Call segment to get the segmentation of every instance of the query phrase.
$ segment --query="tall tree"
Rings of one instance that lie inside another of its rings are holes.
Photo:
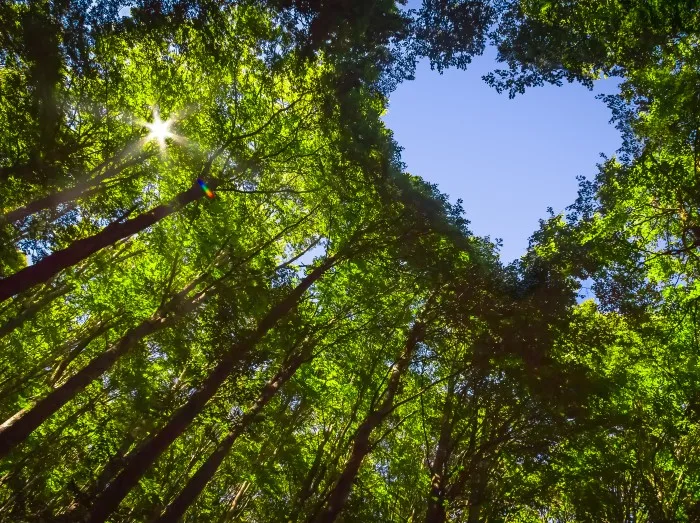
[[[342,510],[346,502],[363,461],[372,448],[371,438],[372,434],[392,411],[394,406],[394,399],[398,391],[402,375],[406,372],[418,344],[424,339],[426,326],[419,318],[414,323],[409,332],[404,349],[391,369],[387,382],[386,388],[377,400],[378,404],[366,417],[357,429],[352,441],[352,446],[350,454],[341,474],[329,495],[324,508],[312,521],[316,522],[330,522],[335,521]]]
[[[127,464],[117,478],[99,494],[90,511],[89,521],[105,521],[140,478],[145,471],[174,440],[186,429],[188,425],[201,411],[230,374],[239,360],[243,357],[293,308],[304,293],[326,272],[342,259],[344,255],[334,255],[325,259],[261,319],[256,329],[243,341],[233,346],[216,366],[198,389],[191,396],[187,403],[180,408],[169,422],[157,434],[141,445],[129,456]]]
[[[240,434],[245,431],[255,418],[270,401],[278,390],[290,379],[308,356],[301,353],[292,353],[283,363],[283,367],[266,383],[260,395],[247,411],[235,423],[229,432],[219,443],[214,452],[209,455],[206,460],[197,470],[174,500],[168,506],[158,521],[163,522],[177,522],[205,487],[207,483],[214,475]]]

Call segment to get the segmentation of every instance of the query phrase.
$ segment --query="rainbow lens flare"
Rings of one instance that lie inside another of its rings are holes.
[[[197,182],[204,192],[206,196],[210,199],[213,199],[215,196],[214,192],[209,189],[209,188],[203,180],[198,178]]]

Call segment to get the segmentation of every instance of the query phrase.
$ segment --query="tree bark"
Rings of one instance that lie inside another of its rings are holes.
[[[96,357],[85,367],[33,406],[21,410],[0,425],[0,458],[4,457],[16,446],[25,440],[32,432],[57,411],[103,373],[111,368],[119,358],[130,351],[139,340],[170,325],[183,314],[194,309],[201,299],[200,295],[180,305],[179,313],[168,316],[160,310],[151,317],[129,331],[114,345]]]
[[[189,507],[198,497],[212,478],[227,455],[239,435],[243,433],[254,420],[256,415],[265,407],[283,385],[289,380],[304,361],[304,357],[299,354],[292,357],[286,365],[271,379],[267,383],[258,398],[248,411],[237,421],[232,429],[219,444],[216,449],[200,467],[187,483],[175,500],[166,507],[164,513],[157,519],[157,523],[177,523]]]
[[[64,249],[54,252],[31,266],[26,267],[6,278],[0,280],[0,302],[47,280],[62,270],[72,266],[85,259],[92,254],[122,239],[137,233],[165,218],[189,203],[200,199],[204,193],[196,182],[191,188],[178,194],[170,203],[160,205],[151,210],[125,222],[114,222],[98,233],[90,237],[74,241]],[[212,190],[217,185],[215,181],[210,183]]]
[[[425,327],[423,323],[416,321],[410,332],[406,345],[402,353],[391,372],[381,405],[376,409],[371,411],[359,427],[353,441],[351,455],[341,475],[330,494],[324,510],[316,517],[310,520],[314,523],[332,523],[336,520],[346,503],[364,458],[371,450],[370,438],[372,433],[393,410],[393,402],[399,387],[400,380],[409,365],[417,345],[424,337]]]
[[[259,323],[257,329],[246,339],[234,345],[216,366],[200,387],[157,434],[147,440],[131,454],[123,470],[111,484],[98,495],[88,519],[90,523],[102,523],[113,513],[127,494],[140,480],[143,475],[176,438],[182,434],[215,394],[234,369],[237,362],[249,352],[297,303],[306,290],[339,260],[338,256],[328,258],[310,273],[280,302],[274,306]]]

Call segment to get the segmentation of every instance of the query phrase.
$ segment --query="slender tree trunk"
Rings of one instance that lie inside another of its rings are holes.
[[[227,510],[223,512],[221,516],[218,521],[218,523],[223,523],[227,521],[232,521],[232,517],[237,509],[242,498],[244,494],[249,490],[250,484],[248,481],[244,481],[239,488],[233,500]]]
[[[59,361],[51,375],[50,380],[50,384],[54,387],[59,382],[68,366],[83,352],[92,341],[114,326],[114,322],[110,320],[110,321],[103,322],[84,339],[74,345],[73,347],[63,359]]]
[[[98,233],[90,237],[74,241],[64,249],[53,253],[34,264],[24,268],[8,277],[0,280],[0,302],[47,280],[62,270],[72,266],[85,259],[92,254],[122,239],[137,233],[165,218],[189,203],[200,199],[204,193],[196,182],[190,189],[182,192],[167,204],[163,204],[130,220],[123,222],[114,222]],[[217,182],[211,182],[210,187],[215,188]]]
[[[233,346],[217,365],[200,387],[157,434],[147,440],[131,454],[126,465],[119,475],[96,499],[88,519],[90,523],[104,522],[117,508],[126,495],[140,480],[143,475],[176,438],[182,434],[215,394],[231,373],[239,360],[247,354],[297,303],[306,290],[338,261],[339,257],[329,257],[304,278],[283,300],[273,307],[259,323],[257,328],[248,338]]]
[[[476,500],[475,496],[470,496],[469,506],[468,511],[468,516],[467,523],[479,523],[480,519],[480,512],[481,504]]]
[[[0,327],[0,338],[4,337],[23,325],[27,321],[33,318],[42,308],[50,303],[55,299],[67,293],[72,288],[68,285],[60,285],[58,288],[50,290],[40,299],[33,303],[11,318]]]
[[[349,418],[335,438],[331,445],[331,457],[328,463],[321,463],[318,478],[314,480],[315,484],[312,484],[311,491],[318,491],[319,486],[323,476],[327,470],[337,470],[338,464],[345,453],[347,446],[344,442],[345,436],[350,429],[357,418],[360,409],[362,405],[364,394],[364,390],[358,394]],[[314,502],[312,507],[304,509],[309,514],[306,521],[311,521],[323,508],[326,500],[327,500],[334,485],[329,482],[318,494],[318,500]],[[373,364],[372,371],[376,368]],[[300,507],[299,512],[302,512]]]
[[[451,435],[452,431],[452,412],[453,396],[455,384],[455,379],[451,379],[449,383],[442,414],[438,444],[434,460],[431,467],[432,475],[430,493],[428,499],[425,523],[444,523],[447,517],[445,504],[446,498],[446,483],[447,463],[452,439]]]
[[[3,387],[0,391],[0,398],[4,398],[11,394],[17,393],[30,381],[51,372],[50,366],[53,366],[60,357],[60,354],[68,353],[64,359],[59,362],[48,381],[52,388],[67,365],[85,349],[90,342],[105,332],[114,325],[111,320],[99,324],[91,329],[88,333],[85,338],[64,344],[61,349],[49,357],[38,363],[26,374],[14,380],[8,379],[2,383]]]
[[[112,367],[119,358],[130,351],[139,340],[170,325],[184,314],[194,309],[201,300],[202,294],[181,304],[178,313],[168,316],[160,310],[151,317],[129,331],[114,345],[96,357],[85,367],[33,406],[23,409],[4,422],[0,427],[0,458],[4,457],[17,445],[22,442],[38,427],[58,410],[103,373]]]
[[[9,212],[0,217],[0,224],[5,223],[13,223],[18,221],[22,221],[33,214],[46,209],[54,208],[62,204],[68,203],[81,197],[86,194],[89,190],[104,181],[118,174],[126,168],[138,163],[151,155],[145,154],[139,154],[139,155],[119,165],[108,168],[101,174],[88,179],[70,188],[58,191],[44,197],[38,199],[22,207]]]
[[[489,462],[482,458],[477,461],[475,469],[472,475],[470,489],[468,515],[467,523],[479,523],[481,520],[480,515],[488,480]]]
[[[346,503],[360,468],[365,457],[371,450],[370,438],[372,433],[392,411],[394,398],[398,390],[401,378],[409,365],[418,343],[423,339],[425,327],[423,323],[416,321],[410,333],[403,352],[391,372],[381,405],[377,409],[370,412],[358,429],[353,441],[351,455],[341,475],[330,494],[325,508],[318,516],[313,519],[313,523],[331,523],[336,520]]]
[[[316,452],[314,460],[311,467],[308,472],[297,495],[295,503],[289,517],[289,521],[296,521],[307,500],[311,497],[318,485],[317,477],[323,461],[324,449],[333,432],[333,424],[325,432],[324,436]]]
[[[40,311],[54,300],[68,293],[73,287],[68,284],[59,282],[54,288],[47,287],[59,279],[55,274],[45,282],[47,286],[43,289],[22,298],[22,300],[17,300],[13,303],[8,303],[1,313],[6,314],[11,308],[15,307],[18,309],[14,317],[7,321],[0,329],[0,337],[5,336],[21,326],[27,321],[33,318]],[[139,250],[128,252],[128,248],[122,249],[120,244],[118,249],[114,249],[114,252],[107,256],[105,262],[109,264],[117,264],[144,251]],[[83,262],[73,275],[76,279],[83,276],[91,266],[87,263]],[[4,280],[0,280],[0,287],[1,287]]]
[[[167,507],[162,515],[156,522],[160,523],[177,523],[189,507],[197,498],[212,478],[227,455],[239,435],[243,433],[254,420],[256,416],[273,397],[284,384],[289,380],[304,361],[304,356],[299,354],[292,357],[288,363],[273,378],[268,381],[259,397],[251,407],[237,422],[229,433],[219,444],[216,449],[199,468],[172,503]]]

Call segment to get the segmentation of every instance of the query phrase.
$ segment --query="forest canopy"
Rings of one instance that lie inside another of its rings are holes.
[[[502,523],[569,522],[652,523],[700,521],[700,157],[700,9],[693,0],[423,0],[422,4],[390,0],[5,0],[0,7],[0,522],[426,522]],[[400,146],[382,120],[391,92],[425,59],[434,70],[463,69],[491,44],[502,66],[483,79],[512,98],[536,86],[620,77],[620,92],[603,97],[624,142],[580,181],[578,198],[561,214],[543,217],[526,253],[511,265],[500,262],[497,243],[471,233],[466,211],[432,183],[405,171]],[[596,299],[581,300],[581,281],[591,281]]]

